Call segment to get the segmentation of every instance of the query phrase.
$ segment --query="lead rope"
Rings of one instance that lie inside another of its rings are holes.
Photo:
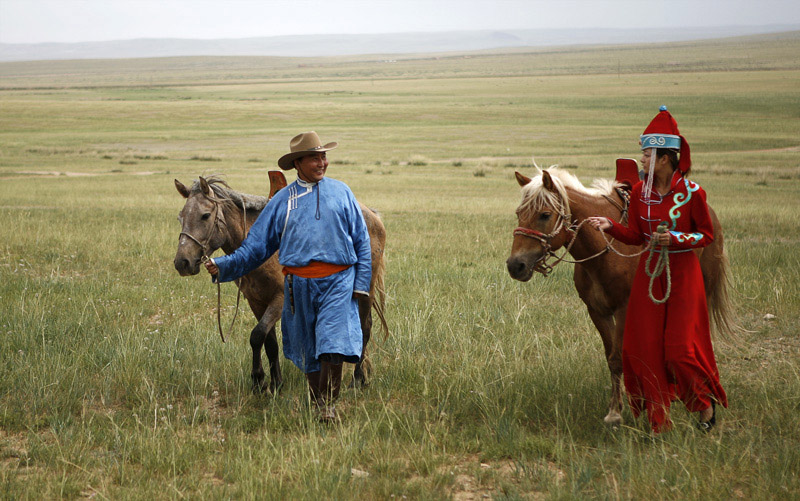
[[[221,323],[221,285],[219,281],[217,281],[217,320],[219,333],[223,343],[225,343],[225,339]],[[228,332],[231,333],[235,322],[238,315],[240,300],[242,294],[241,287],[241,277],[235,281],[237,288],[237,297],[234,315],[229,326]],[[243,214],[243,221],[242,225],[244,238],[243,239],[247,237],[246,212],[245,202],[242,200]]]
[[[217,279],[217,313],[216,313],[218,329],[222,342],[226,342],[221,322],[221,283]],[[240,279],[237,279],[236,284],[238,290],[234,316],[229,326],[228,332],[231,333],[236,319],[238,315],[240,300],[242,292],[240,285]],[[243,212],[243,229],[244,239],[247,235],[246,216],[246,208],[242,200]],[[208,255],[204,254],[201,258],[201,263],[204,263],[210,259]],[[205,252],[205,246],[187,233],[186,235],[196,242],[201,245]],[[219,206],[217,204],[217,210],[219,210]]]

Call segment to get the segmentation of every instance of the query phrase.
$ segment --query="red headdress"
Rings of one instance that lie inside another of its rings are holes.
[[[640,137],[641,141],[642,149],[649,148],[666,148],[679,150],[679,161],[678,168],[684,176],[689,170],[691,166],[690,148],[688,143],[684,137],[680,134],[676,121],[668,111],[666,106],[661,106],[660,111],[653,119]]]

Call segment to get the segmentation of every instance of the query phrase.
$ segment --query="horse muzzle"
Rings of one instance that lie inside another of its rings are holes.
[[[190,276],[197,275],[200,270],[201,261],[199,258],[192,260],[185,257],[180,256],[176,256],[174,260],[174,266],[175,268],[181,276]]]
[[[534,261],[534,265],[529,264],[531,259],[526,259],[526,256],[516,255],[508,258],[506,264],[510,276],[514,279],[522,282],[526,282],[530,280],[535,270],[535,264],[539,261]]]

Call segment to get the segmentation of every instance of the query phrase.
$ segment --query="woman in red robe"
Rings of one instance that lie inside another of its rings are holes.
[[[715,403],[727,406],[727,397],[721,385],[710,336],[709,319],[704,283],[698,258],[693,250],[710,244],[714,237],[704,189],[688,179],[691,164],[689,147],[669,112],[663,106],[641,137],[643,155],[641,162],[647,177],[632,188],[628,227],[604,217],[589,217],[591,225],[626,244],[635,245],[647,244],[648,250],[641,255],[632,286],[627,312],[623,345],[623,375],[633,414],[638,417],[645,408],[654,433],[670,429],[669,409],[671,401],[680,398],[690,412],[699,412],[698,428],[708,432],[715,423]],[[647,269],[652,275],[663,246],[668,250],[669,274],[665,271],[651,281]],[[658,225],[665,222],[668,230],[659,234]]]

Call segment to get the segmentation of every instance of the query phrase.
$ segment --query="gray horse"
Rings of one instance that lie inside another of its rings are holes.
[[[217,177],[198,178],[188,190],[178,179],[174,181],[178,192],[187,200],[179,215],[181,230],[174,266],[181,276],[197,275],[203,258],[220,248],[228,255],[241,245],[249,229],[268,202],[268,198],[240,193],[231,189],[226,182]],[[254,390],[275,392],[283,384],[278,356],[279,352],[275,328],[281,313],[283,302],[283,277],[276,253],[259,267],[235,282],[259,322],[251,332],[252,364],[251,376]],[[384,315],[385,299],[384,284],[385,264],[384,253],[386,234],[385,228],[378,214],[362,204],[361,208],[370,234],[372,266],[372,278],[369,298],[359,299],[359,311],[363,337],[362,361],[355,365],[353,385],[366,385],[370,367],[366,354],[366,348],[371,335],[373,308],[386,334],[388,329]],[[262,345],[268,358],[270,370],[270,382],[267,386],[261,359]]]

